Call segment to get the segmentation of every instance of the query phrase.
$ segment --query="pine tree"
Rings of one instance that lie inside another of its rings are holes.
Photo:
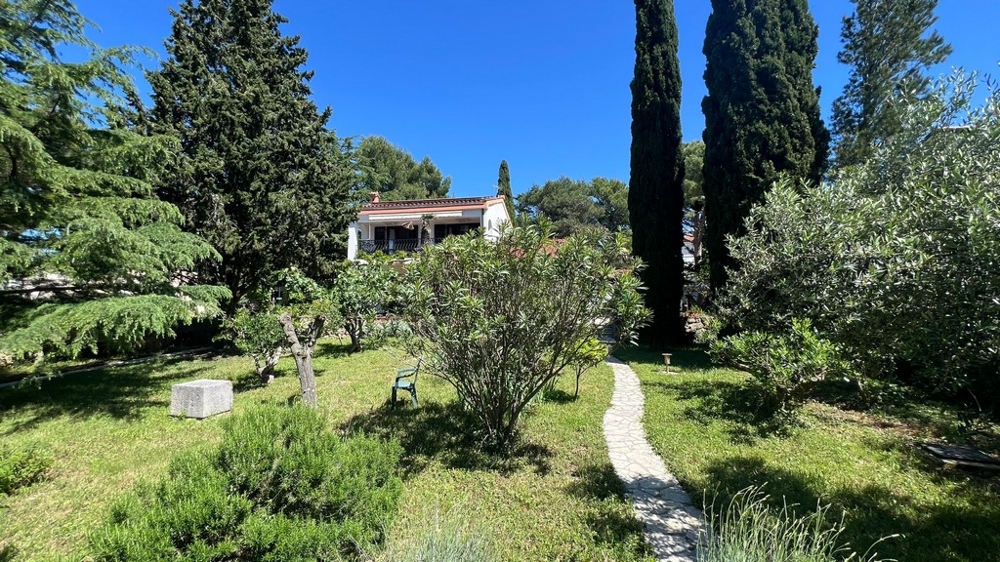
[[[718,291],[725,284],[726,268],[731,266],[725,237],[744,233],[743,222],[751,206],[761,201],[765,192],[782,173],[804,180],[818,181],[824,172],[828,155],[829,134],[820,117],[818,89],[814,86],[811,75],[816,54],[818,30],[808,10],[806,0],[713,0],[713,12],[708,21],[704,50],[708,60],[705,76],[708,94],[703,101],[703,110],[706,116],[704,174],[705,211],[707,218],[706,247],[709,253],[712,287]]]
[[[680,304],[683,294],[682,224],[684,203],[683,184],[684,169],[681,148],[680,104],[681,84],[678,57],[678,40],[672,0],[635,0],[637,29],[635,44],[636,57],[634,78],[631,84],[632,102],[631,174],[628,195],[629,216],[633,235],[633,252],[648,265],[642,274],[646,289],[647,304],[654,312],[653,323],[647,332],[654,346],[679,341],[683,335],[680,319]]]
[[[449,197],[451,178],[445,176],[429,157],[425,157],[418,163],[410,153],[379,136],[368,136],[362,140],[354,153],[360,173],[355,188],[357,198],[363,201],[367,200],[370,193],[379,192],[382,200],[389,201],[444,198]]]
[[[155,131],[178,136],[184,151],[173,165],[173,173],[157,185],[160,196],[182,208],[193,231],[209,240],[224,258],[218,267],[201,270],[203,276],[228,286],[234,296],[226,308],[231,312],[243,298],[260,288],[276,270],[293,266],[315,279],[329,279],[337,262],[345,257],[346,229],[352,217],[348,204],[353,177],[350,164],[332,131],[326,128],[331,112],[329,108],[320,112],[312,101],[308,83],[313,73],[301,70],[309,57],[296,38],[282,36],[279,26],[288,20],[272,11],[272,0],[185,0],[174,14],[173,32],[166,44],[168,58],[159,70],[148,75],[153,89],[152,127]]]
[[[205,241],[181,231],[182,216],[175,207],[155,199],[151,185],[175,146],[169,138],[141,137],[125,129],[118,110],[127,103],[122,96],[138,98],[124,67],[133,63],[129,49],[99,50],[83,36],[86,22],[70,0],[7,1],[0,13],[0,134],[4,150],[0,152],[0,294],[0,356],[19,359],[44,352],[73,357],[86,350],[130,351],[149,335],[170,336],[174,326],[218,312],[218,300],[229,297],[223,288],[186,284],[185,277],[201,260],[219,257]],[[69,45],[89,54],[87,61],[70,64],[55,55]]]
[[[503,160],[500,165],[499,171],[497,193],[498,196],[504,196],[508,213],[512,221],[515,217],[515,210],[512,192],[509,169],[507,161]]]
[[[834,102],[832,115],[837,169],[857,164],[871,157],[873,148],[901,130],[902,126],[899,113],[906,98],[921,98],[927,94],[930,83],[924,72],[932,66],[944,62],[953,50],[936,31],[929,31],[936,21],[934,13],[938,0],[853,0],[855,12],[843,20],[841,35],[844,46],[838,57],[839,62],[851,66],[851,72],[841,96]]]

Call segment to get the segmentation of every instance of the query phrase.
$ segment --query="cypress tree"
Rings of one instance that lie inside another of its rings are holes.
[[[208,240],[224,258],[218,267],[201,269],[201,276],[229,286],[233,296],[228,308],[231,312],[243,298],[261,287],[276,270],[292,266],[317,279],[330,278],[336,263],[345,256],[346,228],[352,217],[348,205],[352,180],[351,167],[334,134],[326,128],[331,110],[319,111],[310,98],[309,81],[313,73],[302,70],[308,56],[295,37],[284,37],[278,27],[288,20],[272,11],[272,0],[184,0],[174,15],[173,31],[166,44],[168,58],[159,70],[148,75],[153,91],[152,128],[179,137],[183,150],[170,175],[158,185],[159,196],[180,206],[191,229]]]
[[[732,266],[726,245],[726,236],[744,233],[743,222],[752,205],[761,201],[765,192],[782,173],[804,180],[818,181],[824,172],[828,155],[829,134],[820,117],[819,92],[812,80],[818,32],[805,0],[713,0],[713,12],[708,21],[704,50],[708,61],[705,76],[708,93],[702,103],[706,118],[704,172],[705,209],[707,220],[706,247],[709,254],[712,287],[718,291],[725,284],[726,268]]]
[[[497,196],[504,196],[508,213],[512,221],[515,216],[514,204],[511,186],[509,169],[506,160],[503,160],[500,165],[499,172],[497,192]]]
[[[683,336],[679,306],[683,295],[682,223],[684,202],[683,185],[684,168],[681,153],[680,99],[681,93],[677,30],[672,0],[635,0],[636,11],[635,72],[632,84],[632,118],[631,171],[628,198],[629,217],[633,235],[633,252],[648,265],[643,274],[647,304],[654,312],[653,323],[647,332],[654,346],[679,341]]]
[[[936,31],[929,31],[936,21],[934,14],[938,0],[853,0],[855,12],[843,20],[841,35],[844,46],[838,57],[838,61],[851,67],[849,79],[840,97],[834,102],[832,115],[837,168],[858,164],[871,156],[873,147],[901,130],[900,112],[902,99],[923,97],[927,94],[930,83],[924,72],[933,65],[944,62],[952,49]]]

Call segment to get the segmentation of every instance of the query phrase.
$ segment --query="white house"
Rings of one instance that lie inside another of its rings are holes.
[[[451,235],[464,234],[480,228],[486,238],[498,237],[502,225],[511,221],[503,196],[455,198],[395,201],[381,201],[377,192],[372,192],[370,201],[362,207],[357,221],[349,225],[348,259],[357,260],[363,255],[380,251],[388,253],[417,251],[424,246],[433,244]]]

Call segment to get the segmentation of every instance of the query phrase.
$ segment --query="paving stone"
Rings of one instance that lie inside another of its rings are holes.
[[[702,515],[679,485],[677,480],[667,469],[665,464],[648,443],[641,421],[643,414],[644,398],[638,378],[633,370],[613,356],[607,361],[615,373],[615,387],[610,409],[606,412],[603,424],[611,461],[616,473],[626,486],[627,494],[631,499],[638,519],[644,523],[646,540],[650,545],[657,560],[661,562],[694,562]]]

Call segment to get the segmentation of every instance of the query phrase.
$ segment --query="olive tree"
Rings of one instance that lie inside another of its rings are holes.
[[[928,390],[968,398],[968,391],[1000,407],[995,381],[1000,357],[1000,217],[997,195],[1000,191],[1000,94],[994,91],[983,107],[971,107],[975,78],[957,76],[943,83],[925,100],[905,101],[901,131],[877,148],[872,158],[835,175],[831,184],[811,187],[784,181],[775,186],[747,219],[748,235],[730,243],[738,267],[730,272],[730,286],[721,300],[723,318],[736,330],[787,334],[794,318],[808,319],[821,336],[830,340],[859,374],[894,376]]]
[[[381,255],[370,256],[369,262],[349,263],[340,272],[334,285],[334,289],[344,323],[344,328],[351,339],[350,353],[361,351],[366,328],[370,326],[379,312],[384,312],[395,300],[399,275],[393,267],[389,258]]]
[[[591,338],[613,324],[616,340],[631,343],[650,315],[642,300],[640,282],[636,275],[641,263],[624,249],[625,237],[584,231],[556,243],[543,228],[528,226],[508,229],[495,242],[476,236],[453,237],[420,253],[408,271],[408,318],[424,347],[422,351],[431,371],[454,386],[461,400],[479,418],[485,442],[497,450],[507,450],[516,438],[518,421],[533,398],[565,368],[585,362]]]

